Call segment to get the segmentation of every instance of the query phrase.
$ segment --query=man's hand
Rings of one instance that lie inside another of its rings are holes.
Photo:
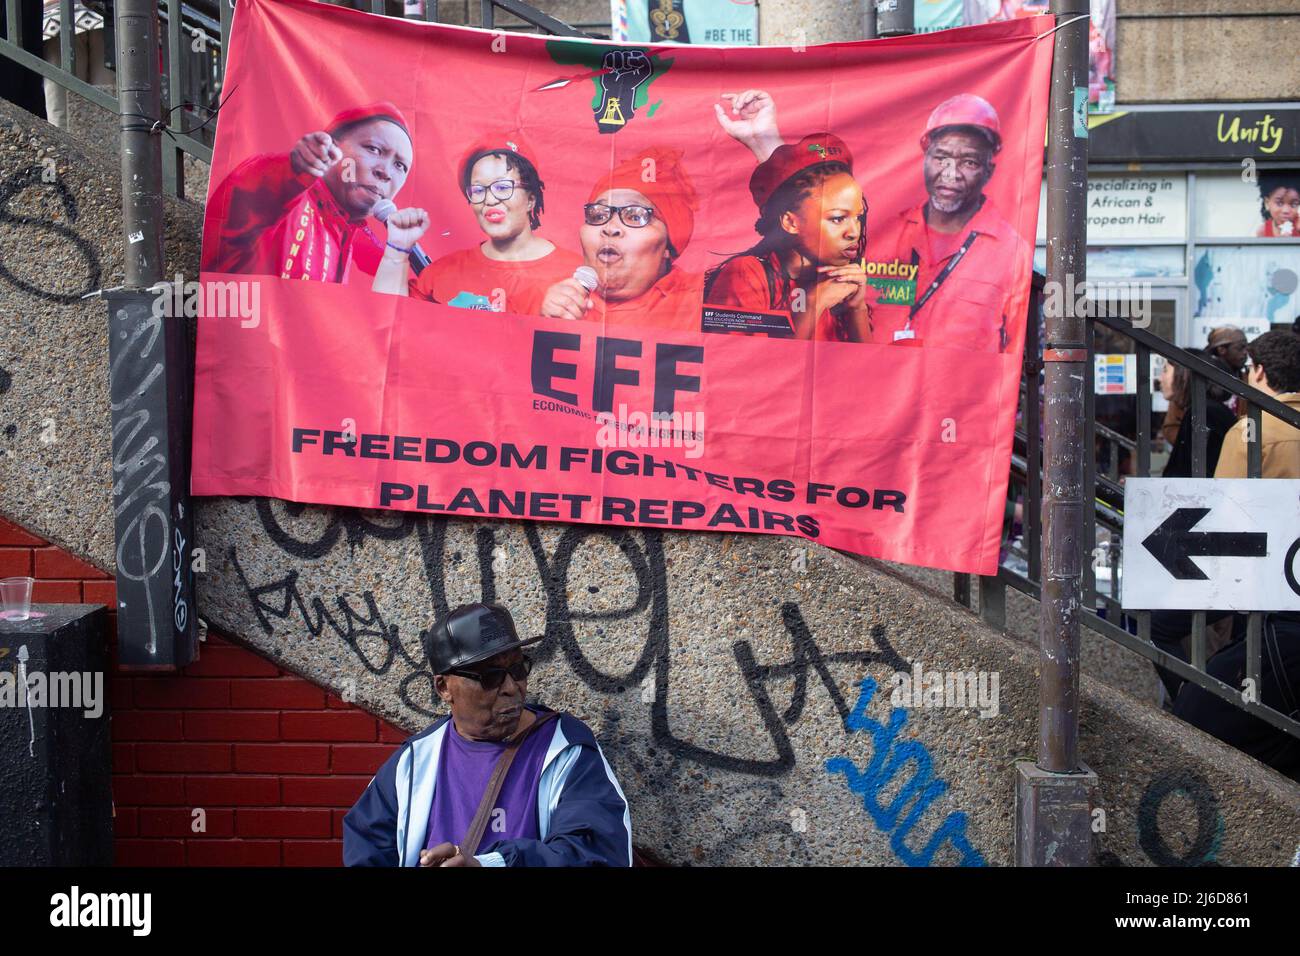
[[[482,865],[473,855],[466,855],[458,850],[456,854],[441,864],[442,867],[481,867]]]
[[[445,861],[457,856],[458,850],[452,843],[445,842],[428,849],[420,850],[420,867],[434,867],[442,865]]]
[[[342,159],[342,152],[334,143],[330,135],[322,130],[305,134],[294,147],[290,154],[291,168],[298,174],[307,173],[318,178],[323,177],[329,168]]]
[[[553,285],[547,291],[540,308],[541,316],[574,320],[582,320],[587,310],[594,305],[586,288],[574,278],[567,278]]]
[[[775,103],[766,91],[752,89],[738,93],[723,93],[720,97],[728,103],[726,109],[720,104],[714,104],[715,114],[720,125],[726,133],[750,149],[761,164],[783,143],[777,123]]]
[[[421,238],[430,225],[430,216],[424,208],[408,207],[391,213],[386,223],[387,241],[398,246],[409,249]]]

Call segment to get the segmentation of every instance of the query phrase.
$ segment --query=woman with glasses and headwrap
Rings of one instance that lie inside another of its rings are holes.
[[[697,199],[692,183],[681,164],[682,150],[651,147],[623,161],[592,188],[579,232],[588,285],[574,276],[551,285],[543,296],[540,314],[547,317],[610,322],[614,324],[641,324],[687,331],[700,331],[700,276],[684,272],[674,264],[691,240]]]

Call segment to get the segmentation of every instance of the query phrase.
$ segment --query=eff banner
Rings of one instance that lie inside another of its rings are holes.
[[[994,573],[1003,526],[1042,164],[1051,47],[1049,18],[1031,18],[923,36],[799,48],[692,48],[553,39],[387,19],[305,0],[240,0],[236,14],[205,223],[196,384],[192,492],[455,515],[793,535],[861,554],[970,572]]]

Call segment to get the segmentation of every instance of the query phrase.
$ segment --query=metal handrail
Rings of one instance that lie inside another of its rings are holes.
[[[1256,700],[1243,699],[1241,691],[1207,674],[1206,612],[1193,612],[1189,663],[1178,659],[1151,642],[1151,611],[1125,611],[1115,593],[1121,557],[1124,512],[1105,501],[1103,493],[1123,499],[1123,484],[1097,472],[1090,454],[1087,481],[1096,491],[1094,508],[1085,510],[1085,530],[1078,547],[1085,572],[1083,625],[1292,736],[1300,739],[1300,722]],[[1262,414],[1266,412],[1299,429],[1300,412],[1232,376],[1206,360],[1123,320],[1101,315],[1092,320],[1133,340],[1137,353],[1137,436],[1135,440],[1096,422],[1092,410],[1094,367],[1091,361],[1085,364],[1085,395],[1088,401],[1084,435],[1085,448],[1102,438],[1135,453],[1137,475],[1150,475],[1151,427],[1150,356],[1156,353],[1187,368],[1191,377],[1191,406],[1183,422],[1192,429],[1192,473],[1206,476],[1206,389],[1214,384],[1245,402],[1257,436],[1261,434]],[[1028,490],[1023,510],[1029,546],[1025,549],[1007,548],[1027,560],[1026,573],[1002,564],[996,575],[979,578],[980,612],[989,624],[1005,628],[1005,590],[1007,586],[1038,599],[1041,582],[1037,549],[1041,534],[1037,489],[1041,487],[1041,466],[1031,469],[1029,462],[1041,463],[1041,441],[1037,431],[1038,374],[1042,364],[1037,355],[1036,305],[1031,308],[1021,393],[1025,420],[1035,426],[1015,433],[1016,449],[1012,456],[1011,482]],[[1257,689],[1260,685],[1263,611],[1248,612],[1246,639],[1246,675]],[[1098,523],[1111,534],[1105,557],[1111,570],[1111,594],[1097,591],[1093,561]],[[958,602],[971,606],[971,575],[955,575],[954,594]],[[1262,466],[1259,440],[1248,447],[1247,475],[1258,479]],[[1132,622],[1138,634],[1114,622]],[[1090,358],[1095,343],[1088,335]]]

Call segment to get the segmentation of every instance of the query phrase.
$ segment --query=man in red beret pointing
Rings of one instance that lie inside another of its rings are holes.
[[[385,246],[365,223],[378,201],[393,199],[407,178],[413,161],[413,143],[404,116],[389,102],[343,111],[323,129],[303,134],[289,153],[252,156],[233,171],[215,188],[208,202],[202,257],[204,271],[268,275],[328,282],[347,282],[354,265],[373,275]]]

